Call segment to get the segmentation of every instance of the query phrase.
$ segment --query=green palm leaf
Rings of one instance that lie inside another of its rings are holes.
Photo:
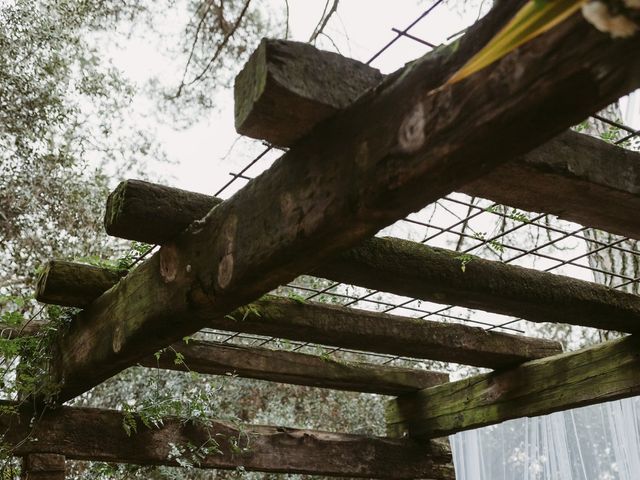
[[[530,0],[505,27],[480,51],[449,79],[448,84],[455,83],[488,66],[506,55],[518,47],[552,28],[567,18],[580,8],[588,0]]]

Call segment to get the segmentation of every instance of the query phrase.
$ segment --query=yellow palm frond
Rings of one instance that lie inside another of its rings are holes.
[[[481,50],[448,80],[448,84],[455,83],[488,66],[506,55],[518,47],[552,28],[567,18],[579,9],[588,0],[531,0],[523,6],[513,19]]]

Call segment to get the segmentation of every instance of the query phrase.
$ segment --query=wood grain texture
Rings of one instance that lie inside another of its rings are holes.
[[[286,351],[197,340],[191,340],[187,343],[175,343],[171,349],[158,358],[150,357],[140,362],[143,366],[182,371],[192,371],[205,374],[229,375],[283,383],[341,390],[392,395],[396,396],[448,382],[448,374],[424,370],[396,367],[367,363],[337,360],[327,357]],[[183,362],[175,363],[176,354],[182,355]]]
[[[250,307],[242,307],[228,315],[210,319],[206,326],[228,331],[256,334],[388,354],[446,361],[495,368],[510,366],[531,359],[545,357],[562,351],[559,342],[491,331],[459,324],[451,324],[383,314],[375,312],[311,302],[304,303],[275,296],[267,296]],[[490,271],[475,281],[483,285],[489,281],[496,291],[472,284],[475,278],[462,273],[459,262],[453,255],[443,254],[437,255],[431,268],[429,257],[411,258],[408,264],[386,248],[380,251],[385,263],[378,271],[371,272],[347,259],[343,265],[342,276],[359,268],[372,277],[397,277],[397,286],[402,289],[408,281],[418,283],[405,288],[433,294],[444,290],[457,298],[479,298],[492,293],[496,303],[503,304],[500,286],[527,280],[530,285],[529,277],[522,278],[496,275]],[[71,297],[77,297],[76,284],[67,265],[66,274],[58,279],[53,269],[48,281],[61,291],[64,282]],[[529,295],[529,304],[549,299],[532,291]],[[428,271],[421,277],[407,277],[404,269]],[[364,248],[365,252],[375,251],[376,242],[368,240]],[[76,264],[80,278],[87,275],[85,265]],[[422,255],[423,245],[410,245],[409,255],[417,250]],[[397,246],[396,252],[405,248],[403,241],[390,243]],[[355,256],[361,258],[368,257],[366,252]],[[474,268],[479,268],[482,261],[478,259]],[[561,298],[566,291],[560,290],[557,294]],[[183,348],[180,341],[173,348]],[[474,294],[473,288],[481,290]],[[565,301],[574,298],[568,295]]]
[[[47,263],[42,269],[37,279],[35,295],[36,300],[44,303],[83,308],[90,304],[107,290],[116,284],[128,272],[124,271],[118,272],[95,266],[83,264],[79,267],[77,263],[73,262],[54,260]]]
[[[346,58],[336,53],[319,50],[307,43],[278,40],[263,39],[260,44],[236,78],[234,87],[235,107],[235,125],[238,133],[254,138],[264,139],[275,145],[289,146],[309,132],[313,127],[339,110],[347,107],[369,88],[384,79],[380,72],[360,62]]]
[[[622,339],[608,342],[578,351],[529,362],[509,370],[476,376],[407,395],[390,402],[387,409],[388,434],[400,436],[408,432],[411,436],[439,437],[461,431],[498,423],[514,418],[535,416],[638,395],[640,391],[640,338],[629,336]]]
[[[163,351],[159,358],[154,354],[143,359],[138,363],[145,367],[181,371],[189,371],[214,375],[231,375],[245,378],[331,389],[388,395],[400,395],[443,383],[448,381],[448,374],[440,372],[410,368],[405,368],[361,362],[337,360],[328,357],[278,350],[191,339],[187,344],[183,341],[175,343]],[[13,338],[38,334],[38,328],[47,324],[33,325],[33,328],[20,330],[0,324],[0,329],[3,333],[3,338]],[[178,355],[182,355],[182,361],[177,361]]]
[[[624,149],[587,135],[567,131],[528,153],[516,157],[476,180],[458,188],[461,192],[532,212],[546,212],[567,220],[625,236],[640,238],[640,180],[640,153]],[[277,40],[264,40],[245,68],[238,76],[235,84],[237,129],[240,133],[284,146],[292,145],[323,120],[339,112],[368,90],[377,86],[384,79],[378,70],[356,61],[297,42]]]
[[[174,417],[165,418],[160,428],[148,429],[139,420],[137,432],[128,437],[123,428],[123,415],[118,411],[83,408],[62,407],[45,415],[36,423],[32,438],[38,438],[36,442],[28,441],[18,446],[15,454],[22,456],[43,450],[65,456],[69,459],[152,465],[178,466],[177,460],[170,455],[171,444],[181,446],[212,447],[216,441],[220,451],[207,454],[201,461],[198,467],[227,470],[242,467],[247,470],[280,473],[293,473],[364,478],[427,478],[437,480],[453,480],[455,477],[449,447],[441,442],[422,442],[278,427],[245,425],[236,426],[216,420],[193,423]],[[29,412],[20,416],[0,414],[0,426],[6,434],[3,441],[8,445],[17,445],[29,432]],[[245,452],[231,446],[236,442]]]
[[[558,322],[626,332],[640,332],[640,297],[594,283],[483,259],[465,254],[465,271],[462,267],[461,253],[400,239],[375,237],[330,258],[308,273],[332,280],[442,304],[450,304],[518,317],[537,322]],[[135,239],[140,223],[154,223],[158,229],[163,219],[149,215],[143,219],[123,207],[118,218],[118,229]],[[155,188],[144,182],[127,181],[118,188],[127,195],[143,200],[149,206],[156,199]],[[206,207],[201,200],[201,194],[195,194],[193,203],[187,193],[180,191],[186,206],[182,211],[196,213],[198,204],[202,204],[199,214],[204,217]],[[177,218],[182,216],[181,225],[190,222],[177,206],[170,216]],[[172,189],[164,187],[163,192],[171,195]],[[210,205],[218,204],[211,196]]]
[[[54,381],[61,383],[59,401],[72,398],[155,351],[204,327],[212,318],[220,318],[322,263],[325,259],[372,236],[377,230],[474,180],[504,162],[535,147],[640,85],[640,65],[627,59],[640,53],[640,37],[616,41],[598,32],[578,14],[479,73],[457,84],[442,87],[444,81],[474,53],[517,9],[521,2],[502,2],[466,33],[453,54],[442,53],[418,60],[385,80],[375,89],[367,93],[340,114],[320,124],[263,173],[180,235],[89,306],[58,339],[52,370]]]

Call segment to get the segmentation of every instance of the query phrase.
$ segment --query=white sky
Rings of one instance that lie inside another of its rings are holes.
[[[158,165],[162,170],[161,175],[173,186],[211,194],[229,180],[229,171],[239,171],[261,148],[260,144],[253,145],[243,140],[228,158],[224,158],[237,137],[234,129],[233,112],[233,93],[230,89],[220,93],[216,101],[218,109],[204,119],[185,130],[175,129],[168,126],[156,126],[157,134],[174,165]],[[344,55],[364,61],[395,36],[391,28],[404,28],[430,6],[431,1],[404,0],[393,2],[386,0],[342,0],[337,14],[332,19],[325,30],[332,38]],[[113,51],[115,62],[133,79],[142,83],[152,75],[173,79],[182,70],[182,65],[171,61],[166,52],[160,52],[154,44],[144,39],[133,39],[127,43],[127,48]],[[444,42],[447,36],[463,28],[477,17],[477,12],[464,16],[445,5],[440,5],[410,32],[435,44]],[[290,0],[290,39],[306,41],[320,18],[326,0]],[[372,64],[387,74],[427,52],[428,48],[410,39],[402,38]],[[141,112],[152,108],[146,97],[138,97],[135,102]],[[167,34],[178,33],[182,23],[177,20],[166,24]],[[329,43],[321,39],[318,45],[326,49],[333,49]],[[283,4],[282,0],[268,0],[281,10]],[[257,173],[258,167],[251,172]],[[239,64],[238,71],[243,67]]]

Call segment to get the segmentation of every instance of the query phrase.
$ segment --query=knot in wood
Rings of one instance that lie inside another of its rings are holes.
[[[398,144],[399,148],[402,153],[411,154],[416,152],[425,144],[425,128],[426,122],[424,109],[422,102],[418,102],[409,114],[406,116],[401,125],[398,134]]]
[[[162,278],[165,283],[173,282],[176,279],[178,267],[178,256],[177,249],[174,244],[166,244],[161,247],[160,252],[160,273]]]

